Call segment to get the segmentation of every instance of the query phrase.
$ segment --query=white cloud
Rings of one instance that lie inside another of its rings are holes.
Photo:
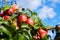
[[[59,3],[60,5],[60,0],[49,0],[53,3],[49,4],[54,7],[56,7],[56,4]]]
[[[45,19],[49,17],[50,18],[54,18],[54,17],[56,14],[53,9],[54,8],[50,8],[46,6],[43,7],[43,8],[38,11],[38,14],[41,19]]]
[[[60,3],[60,0],[50,0],[53,1],[55,3]]]
[[[53,0],[51,4],[53,7],[56,7],[56,4],[59,3],[60,5],[60,0]]]
[[[47,0],[48,1],[50,1],[54,3],[60,3],[60,0]],[[45,3],[46,0],[44,1]]]
[[[17,4],[22,7],[26,8],[30,8],[31,10],[35,10],[36,9],[40,6],[45,6],[45,3],[51,1],[51,3],[49,5],[53,7],[56,7],[56,3],[60,3],[60,1],[58,0],[46,0],[48,1],[44,0],[17,0]]]
[[[60,0],[43,0],[43,4],[45,5],[48,1],[50,3],[48,5],[52,7],[56,7],[56,4],[59,3],[60,5]]]
[[[42,6],[43,8],[39,10],[37,10],[39,14],[39,17],[41,17],[42,19],[45,19],[49,17],[49,18],[53,18],[57,14],[55,13],[53,8],[50,8],[47,6],[44,5],[45,2],[46,2],[46,0],[25,0],[25,1],[24,0],[18,0],[17,3],[20,6],[25,8],[30,8],[31,10],[34,10],[37,9],[39,6]],[[52,0],[51,0],[52,1]],[[54,1],[54,0],[53,0]],[[51,3],[52,4],[52,3]],[[54,4],[53,4],[54,5]]]
[[[32,10],[36,9],[40,6],[42,6],[41,0],[18,0],[17,3],[19,6],[26,8],[30,8]]]
[[[60,22],[58,23],[59,25],[60,23]]]

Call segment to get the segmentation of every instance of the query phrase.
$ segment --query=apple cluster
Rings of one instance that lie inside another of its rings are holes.
[[[29,17],[25,14],[19,14],[15,20],[14,19],[13,23],[17,30],[18,28],[19,30],[21,24],[24,23],[28,24],[29,25],[33,28],[35,24],[35,21],[30,17]],[[11,20],[10,19],[13,14],[14,16],[15,11],[16,13],[18,9],[18,6],[16,5],[11,5],[9,9],[5,10],[4,10],[2,14],[0,14],[1,18],[2,16],[5,21]],[[44,29],[40,27],[41,28],[38,28],[37,32],[34,36],[33,34],[33,38],[37,39],[35,40],[40,40],[40,39],[45,37],[46,34],[47,36],[48,30],[46,29]],[[20,25],[18,25],[19,23]],[[32,30],[33,30],[33,29],[32,28]]]
[[[33,26],[34,26],[34,22],[32,18],[29,18],[25,15],[23,14],[18,17],[18,18],[20,22],[25,22],[30,25]]]
[[[10,20],[12,15],[14,15],[15,11],[16,13],[19,7],[17,6],[19,5],[13,4],[15,5],[12,5],[8,8],[10,9],[5,10],[4,9],[2,13],[0,13],[0,17],[4,17],[2,18],[6,21]],[[14,22],[13,22],[16,27],[16,29],[20,28],[17,26],[17,21],[15,19]]]
[[[6,20],[8,20],[10,17],[11,14],[12,16],[15,12],[16,11],[18,10],[18,6],[16,4],[11,6],[10,7],[10,8],[6,10],[2,11],[4,12],[0,14],[0,16],[4,18]]]
[[[48,31],[49,30],[45,29],[39,28],[36,35],[32,36],[37,40],[39,40],[43,38],[47,35]]]

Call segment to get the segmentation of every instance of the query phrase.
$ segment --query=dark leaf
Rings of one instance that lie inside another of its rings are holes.
[[[12,36],[10,31],[7,30],[4,26],[0,26],[1,33],[2,32],[3,32],[11,37]]]

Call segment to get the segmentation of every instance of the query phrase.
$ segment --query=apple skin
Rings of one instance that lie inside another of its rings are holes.
[[[13,15],[14,13],[14,8],[9,8],[6,13],[9,15]]]
[[[26,21],[26,23],[32,25],[30,26],[34,26],[34,21],[30,18],[29,17]]]
[[[27,16],[23,14],[19,16],[18,17],[19,22],[26,22],[27,18]]]
[[[6,15],[2,17],[6,20],[9,20],[10,16]]]
[[[47,31],[46,31],[41,28],[40,27],[38,31],[40,35],[39,34],[40,38],[44,38],[47,33]]]

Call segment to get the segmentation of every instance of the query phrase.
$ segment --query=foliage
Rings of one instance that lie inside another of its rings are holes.
[[[37,33],[38,31],[38,30],[40,27],[43,28],[45,27],[46,29],[45,25],[42,24],[41,20],[38,16],[37,13],[33,12],[29,9],[24,9],[24,11],[22,7],[22,12],[17,10],[16,12],[16,9],[13,15],[11,15],[5,14],[6,15],[10,16],[11,17],[7,20],[4,19],[4,16],[0,16],[0,39],[7,40],[35,40],[37,39],[33,38],[34,35],[39,33]],[[19,15],[23,15],[22,14],[27,16],[27,17],[32,19],[33,21],[34,19],[34,25],[32,26],[24,22],[19,21],[18,18]],[[4,12],[5,11],[11,8],[7,5],[6,5],[2,8],[3,10]],[[48,35],[43,38],[38,40],[48,40],[48,36],[47,38]],[[14,23],[15,19],[17,24],[13,25],[15,24]],[[18,30],[17,27],[17,26],[14,25],[19,25],[18,26]],[[4,13],[3,11],[3,15]],[[6,13],[8,13],[7,11]],[[27,13],[27,11],[28,11],[28,12]]]

